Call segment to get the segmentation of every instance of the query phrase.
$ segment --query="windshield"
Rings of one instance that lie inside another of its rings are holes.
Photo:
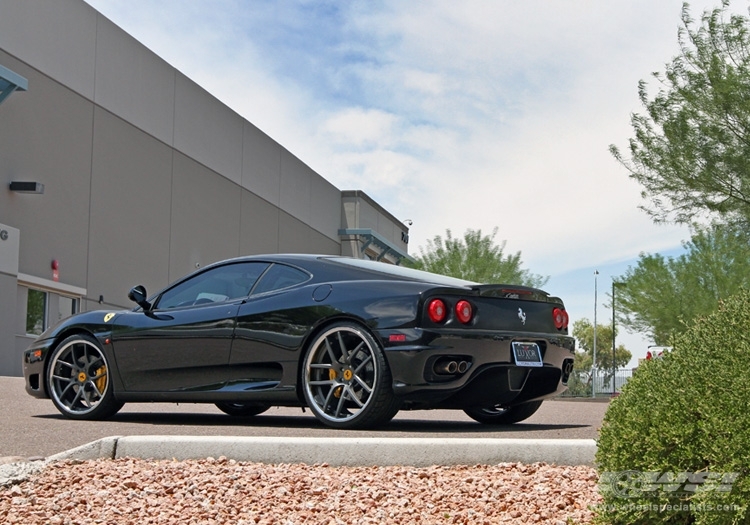
[[[344,257],[329,257],[325,259],[334,262],[375,272],[405,279],[432,283],[447,286],[455,286],[470,287],[478,284],[473,282],[423,271],[381,262],[369,260]]]

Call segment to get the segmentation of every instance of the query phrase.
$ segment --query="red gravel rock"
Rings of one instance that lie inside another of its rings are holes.
[[[135,459],[100,460],[56,463],[22,483],[0,489],[0,522],[14,524],[199,524],[408,524],[590,523],[594,515],[590,507],[599,503],[596,470],[589,467],[561,467],[539,463],[531,464],[507,463],[494,466],[372,467],[335,467],[327,465],[280,464],[275,465],[241,462],[221,458],[189,461],[155,461]]]

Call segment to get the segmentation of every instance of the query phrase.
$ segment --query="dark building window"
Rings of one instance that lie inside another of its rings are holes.
[[[41,335],[46,328],[46,321],[45,317],[47,300],[47,293],[41,290],[29,289],[28,292],[26,322],[26,333],[30,335]]]

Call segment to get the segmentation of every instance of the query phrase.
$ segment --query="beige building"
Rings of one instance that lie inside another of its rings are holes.
[[[241,117],[81,0],[0,0],[0,375],[21,375],[21,351],[46,327],[71,313],[99,308],[130,307],[126,292],[133,284],[144,284],[152,292],[210,262],[246,254],[285,252],[339,254],[367,257],[397,264],[408,254],[408,227],[361,191],[341,191],[246,119]]]

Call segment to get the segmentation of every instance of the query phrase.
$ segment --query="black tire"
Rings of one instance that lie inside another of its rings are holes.
[[[533,401],[518,405],[507,407],[500,406],[486,407],[480,407],[465,409],[464,412],[474,420],[484,424],[493,425],[504,425],[516,423],[524,420],[528,418],[536,412],[542,404],[542,401]]]
[[[382,348],[370,333],[358,324],[347,322],[340,322],[327,327],[315,338],[307,349],[301,372],[301,383],[306,402],[317,419],[329,427],[344,429],[361,429],[372,428],[387,422],[398,412],[398,401],[392,389],[392,377]]]
[[[98,420],[110,417],[119,411],[123,404],[115,399],[111,377],[111,369],[102,347],[95,338],[85,334],[76,334],[65,339],[52,352],[47,370],[47,385],[49,394],[57,409],[67,418],[81,420]]]
[[[215,404],[217,408],[226,414],[236,417],[249,417],[261,414],[269,409],[271,405],[262,403],[254,403],[220,402]]]

